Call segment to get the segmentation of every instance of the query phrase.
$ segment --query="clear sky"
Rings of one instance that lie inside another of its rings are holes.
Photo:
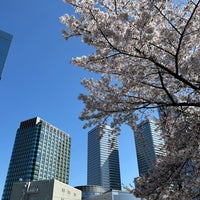
[[[77,98],[79,94],[84,92],[84,88],[79,84],[82,78],[91,76],[91,74],[77,67],[70,65],[71,58],[76,56],[85,55],[92,50],[84,45],[78,40],[65,41],[62,37],[61,30],[66,27],[59,22],[59,17],[67,12],[71,14],[72,10],[61,0],[29,0],[20,0],[18,1],[0,0],[0,29],[13,34],[13,38],[0,83],[0,156],[0,198],[1,198],[17,129],[22,121],[38,116],[71,135],[72,141],[70,172],[69,184],[74,186],[87,184],[87,133],[90,129],[82,129],[83,123],[78,118],[83,106]],[[138,171],[133,134],[130,128],[124,126],[119,139],[121,177],[122,183],[126,185],[131,184],[134,178],[138,176]]]

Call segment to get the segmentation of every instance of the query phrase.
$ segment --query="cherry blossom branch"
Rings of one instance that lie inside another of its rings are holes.
[[[181,33],[173,24],[167,17],[165,14],[164,15],[160,8],[155,5],[153,6],[158,10],[161,15],[169,24],[180,36],[181,34]]]
[[[169,92],[165,86],[162,75],[160,71],[158,71],[159,76],[161,83],[162,87],[171,101],[174,105],[175,103],[175,102],[172,96]]]
[[[175,78],[177,79],[186,85],[187,85],[193,89],[196,90],[200,90],[200,87],[197,87],[187,80],[185,79],[180,75],[176,73],[175,73],[163,65],[158,62],[152,57],[150,56],[149,58],[145,58],[143,59],[147,59],[151,61],[157,66],[167,72]]]
[[[185,25],[183,30],[181,34],[180,32],[180,36],[178,45],[175,57],[176,75],[177,74],[178,76],[179,72],[178,70],[179,60],[179,55],[183,39],[186,31],[194,15],[194,14],[196,11],[200,2],[198,2],[195,6],[192,12],[191,13],[191,14]]]

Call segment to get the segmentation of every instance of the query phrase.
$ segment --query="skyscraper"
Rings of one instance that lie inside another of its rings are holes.
[[[4,189],[2,200],[9,200],[10,198],[13,183],[20,181],[28,181],[47,180],[55,178],[59,181],[67,184],[69,176],[70,152],[71,140],[69,135],[62,131],[45,121],[38,117],[24,121],[20,123],[20,126],[17,132],[14,145],[9,167]]]
[[[161,130],[159,129],[155,119],[147,119],[138,124],[137,129],[134,133],[136,147],[137,161],[138,161],[139,175],[141,175],[147,173],[151,169],[152,169],[157,156],[162,154],[160,148],[163,143],[163,141],[161,137]]]
[[[112,134],[112,129],[108,126],[103,127],[99,126],[98,126],[88,132],[88,163],[87,184],[90,185],[98,185],[103,187],[107,190],[111,189],[115,189],[120,190],[121,188],[120,167],[119,163],[118,140],[117,136],[114,134]]]
[[[0,31],[0,78],[1,80],[2,73],[4,66],[7,56],[11,42],[12,38],[12,35],[9,34],[1,30]]]

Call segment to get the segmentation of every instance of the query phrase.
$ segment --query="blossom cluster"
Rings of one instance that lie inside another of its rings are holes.
[[[170,195],[176,197],[182,195],[187,199],[194,189],[195,184],[199,182],[198,178],[194,179],[190,178],[187,182],[188,188],[184,187],[186,177],[181,169],[189,163],[195,163],[197,166],[192,173],[196,177],[198,174],[200,160],[197,148],[199,139],[199,125],[194,125],[199,122],[200,92],[200,0],[189,0],[185,1],[181,4],[175,4],[173,0],[98,0],[64,0],[73,7],[75,12],[72,16],[66,14],[60,17],[60,21],[67,26],[62,35],[67,39],[74,37],[80,37],[85,44],[94,47],[94,52],[90,55],[73,58],[72,63],[89,71],[100,74],[100,78],[97,81],[92,78],[83,80],[82,82],[89,94],[82,94],[78,97],[86,105],[80,117],[81,120],[87,120],[85,127],[97,124],[101,124],[110,122],[112,127],[119,129],[121,124],[125,123],[135,129],[137,121],[140,117],[146,115],[156,108],[163,108],[166,110],[174,110],[175,115],[171,115],[161,122],[164,130],[163,136],[166,142],[164,149],[167,152],[165,157],[160,159],[160,162],[155,165],[155,171],[147,176],[142,177],[137,180],[138,189],[135,193],[148,199],[149,196],[162,199],[166,197],[170,200]],[[175,190],[170,189],[173,184],[180,186]],[[164,173],[170,178],[162,177]],[[178,178],[178,172],[182,179]],[[172,171],[165,171],[169,168]]]

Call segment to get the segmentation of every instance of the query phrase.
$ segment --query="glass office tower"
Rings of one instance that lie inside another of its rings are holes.
[[[38,117],[21,122],[20,126],[17,132],[14,145],[9,167],[4,189],[2,200],[9,200],[10,198],[13,183],[20,181],[27,181],[48,180],[54,178],[61,182],[68,184],[69,172],[70,158],[71,140],[69,135],[62,131],[45,121]]]
[[[163,145],[163,141],[161,137],[161,130],[159,129],[155,119],[147,119],[143,121],[137,126],[137,131],[134,132],[135,142],[136,146],[137,162],[138,160],[139,175],[141,175],[147,173],[151,169],[152,169],[157,156],[162,154],[161,150],[160,149],[161,145]]]
[[[107,126],[103,127],[98,126],[88,132],[88,163],[87,184],[90,185],[97,185],[101,186],[107,190],[111,189],[115,189],[120,190],[121,188],[120,167],[119,162],[118,139],[117,135],[113,134],[111,128]]]
[[[1,80],[2,73],[4,66],[7,56],[9,49],[12,39],[12,35],[9,34],[1,30],[0,31],[0,78]]]

